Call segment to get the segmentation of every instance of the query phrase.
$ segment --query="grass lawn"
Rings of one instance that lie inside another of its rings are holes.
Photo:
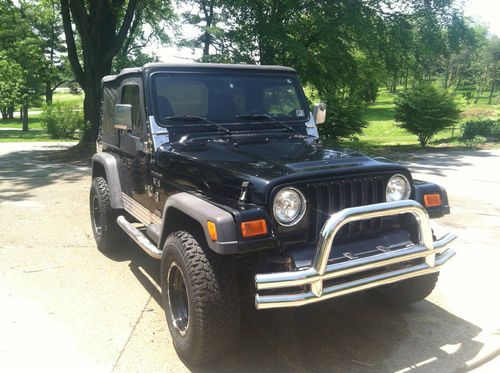
[[[82,94],[74,94],[62,92],[55,92],[53,96],[53,101],[56,102],[63,102],[63,103],[77,107],[83,107],[83,103],[84,95]]]
[[[10,119],[6,120],[0,119],[0,142],[13,142],[20,141],[24,142],[31,141],[75,141],[75,139],[54,139],[49,136],[40,120],[40,113],[30,114],[28,120],[29,132],[21,132],[22,124],[19,118]],[[83,105],[83,94],[75,95],[68,93],[62,93],[56,92],[53,97],[54,102],[62,102],[73,105],[76,107]],[[41,110],[41,107],[32,107],[30,111],[37,111]]]
[[[390,151],[413,150],[420,149],[420,145],[416,136],[397,126],[394,120],[394,99],[396,95],[385,91],[381,91],[375,103],[367,107],[365,112],[364,119],[369,123],[360,136],[358,142],[348,141],[342,141],[343,145],[351,147],[376,151]],[[432,139],[428,145],[429,148],[458,147],[464,147],[465,145],[460,139],[460,124],[457,124],[454,131],[450,128],[439,133]],[[471,107],[479,107],[491,110],[496,110],[497,114],[500,114],[500,109],[499,105],[487,105],[487,98],[481,98],[477,105],[471,104],[464,106],[464,110]]]

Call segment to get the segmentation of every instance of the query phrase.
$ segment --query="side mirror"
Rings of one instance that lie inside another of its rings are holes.
[[[115,129],[128,130],[132,130],[132,105],[128,104],[115,104],[112,119],[112,123]]]
[[[315,120],[316,125],[324,123],[326,118],[326,104],[324,103],[319,103],[314,105],[313,110],[313,116]]]

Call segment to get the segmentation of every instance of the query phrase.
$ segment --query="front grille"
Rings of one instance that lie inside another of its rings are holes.
[[[384,202],[385,177],[381,176],[367,176],[341,180],[329,181],[324,181],[307,184],[305,189],[307,194],[306,198],[309,204],[309,241],[315,241],[318,237],[322,227],[330,215],[345,208]],[[362,235],[380,232],[382,228],[382,222],[381,218],[350,223],[342,228],[336,236],[336,242]]]

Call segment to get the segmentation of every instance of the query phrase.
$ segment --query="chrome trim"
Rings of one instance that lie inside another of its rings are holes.
[[[124,216],[120,216],[117,218],[117,222],[127,235],[131,237],[146,253],[152,257],[157,259],[161,259],[162,255],[162,251],[157,248],[145,235],[129,222],[128,222]]]
[[[299,293],[287,293],[275,295],[261,295],[257,293],[255,300],[256,308],[261,309],[299,306],[390,283],[438,271],[456,253],[448,246],[456,239],[456,235],[449,233],[434,242],[427,212],[418,202],[411,200],[401,200],[344,209],[334,214],[327,220],[322,228],[311,267],[304,270],[262,274],[256,274],[255,279],[257,291],[282,288],[306,286],[309,290]],[[335,236],[343,226],[350,222],[408,213],[415,216],[419,229],[419,243],[406,247],[370,256],[328,265],[328,260]],[[353,275],[372,270],[400,263],[404,263],[418,258],[425,258],[423,263],[391,271],[363,277],[324,288],[324,281],[346,276]]]
[[[151,136],[153,144],[153,151],[156,151],[162,144],[170,142],[169,141],[169,134],[167,128],[162,127],[157,124],[153,115],[152,115],[150,116],[149,117],[149,123]]]
[[[123,205],[126,212],[127,212],[135,218],[140,222],[145,225],[154,224],[161,225],[161,218],[156,215],[152,213],[138,202],[126,194],[122,192]]]
[[[312,137],[317,138],[319,138],[319,135],[317,125],[316,125],[314,117],[310,111],[308,121],[305,123],[306,129],[307,134]]]

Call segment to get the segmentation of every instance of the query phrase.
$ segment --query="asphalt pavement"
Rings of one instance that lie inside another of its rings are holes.
[[[0,148],[0,372],[176,372],[189,370],[177,357],[169,336],[160,304],[159,263],[130,243],[112,257],[97,252],[91,232],[88,208],[90,173],[88,160],[74,160],[61,150],[70,145],[55,143],[1,143]],[[500,252],[497,244],[500,240],[500,150],[405,154],[399,158],[414,171],[414,177],[439,183],[447,188],[453,213],[439,220],[442,231],[454,231],[459,237],[456,257],[442,273],[436,289],[427,300],[401,309],[373,305],[364,294],[357,294],[298,309],[258,311],[244,309],[241,343],[216,364],[200,367],[195,371],[237,372],[451,372],[469,370],[476,367],[478,372],[500,372]]]

